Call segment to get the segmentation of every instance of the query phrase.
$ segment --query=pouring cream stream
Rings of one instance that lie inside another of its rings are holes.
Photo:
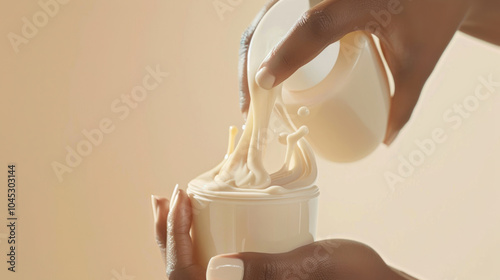
[[[225,195],[243,195],[242,194],[259,196],[273,194],[281,194],[299,192],[311,186],[315,182],[317,174],[316,162],[312,149],[303,137],[309,132],[306,125],[296,129],[287,117],[285,108],[281,103],[281,85],[271,90],[264,90],[257,85],[253,78],[249,78],[251,102],[248,117],[241,136],[235,148],[233,148],[237,131],[236,127],[231,127],[227,153],[222,162],[214,168],[191,181],[190,186],[195,186],[205,191],[220,195],[226,191]],[[270,174],[264,167],[263,158],[267,142],[276,140],[286,145],[286,154],[281,168],[276,172]],[[277,139],[268,139],[268,129],[273,109],[276,113],[280,122],[279,128],[283,130]],[[251,69],[249,77],[254,77],[256,69]]]
[[[231,128],[228,151],[222,162],[214,168],[191,181],[189,185],[191,189],[219,196],[252,196],[261,197],[273,194],[297,194],[307,190],[318,189],[314,185],[317,175],[317,169],[313,150],[303,137],[309,132],[307,126],[295,127],[282,101],[282,84],[270,90],[266,90],[258,86],[254,79],[261,63],[276,44],[300,16],[304,12],[309,8],[310,3],[306,1],[282,1],[281,5],[287,5],[277,9],[278,4],[271,8],[256,28],[249,47],[247,73],[250,96],[251,100],[247,119],[242,134],[234,150],[232,146],[235,141],[236,128]],[[282,166],[277,172],[269,173],[264,166],[264,156],[266,145],[272,141],[278,141],[286,146],[286,153]],[[280,137],[271,138],[268,130],[274,129]],[[273,127],[270,127],[270,120],[273,113],[277,116],[277,122],[273,122]],[[276,14],[270,14],[286,12],[289,16],[286,20]],[[334,60],[329,69],[325,69],[325,76],[333,66]]]

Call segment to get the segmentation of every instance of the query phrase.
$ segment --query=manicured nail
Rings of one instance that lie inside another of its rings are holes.
[[[264,67],[258,71],[255,77],[256,83],[262,88],[268,90],[272,89],[274,86],[275,80],[276,80],[275,76],[271,73],[267,67]]]
[[[172,210],[177,200],[179,191],[179,186],[177,183],[172,194],[171,201],[170,199],[170,204],[169,208]]]
[[[153,213],[154,218],[155,222],[157,220],[158,206],[158,199],[155,195],[151,195],[151,198]]]
[[[207,280],[242,280],[244,275],[244,265],[243,261],[239,259],[219,256],[214,256],[209,262],[206,274]]]

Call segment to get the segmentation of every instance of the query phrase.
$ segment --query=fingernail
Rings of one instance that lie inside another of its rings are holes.
[[[255,77],[256,83],[262,88],[269,90],[273,88],[276,79],[275,77],[269,70],[267,67],[264,67],[258,71]]]
[[[176,202],[178,197],[179,190],[179,186],[177,183],[172,194],[171,201],[170,199],[170,204],[169,208],[172,209]]]
[[[158,204],[158,199],[155,195],[151,195],[151,199],[153,212],[154,219],[155,221],[157,220]]]
[[[244,264],[242,260],[234,258],[215,256],[209,262],[206,274],[207,280],[242,280],[244,275]]]

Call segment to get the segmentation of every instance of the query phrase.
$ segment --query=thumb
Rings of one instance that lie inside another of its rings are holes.
[[[264,89],[270,89],[281,83],[294,73],[299,68],[309,62],[325,48],[332,43],[342,38],[345,34],[359,29],[358,26],[363,26],[366,21],[369,14],[369,8],[362,4],[360,0],[347,1],[345,0],[336,0],[332,1],[324,1],[306,12],[286,36],[270,53],[261,65],[255,77],[257,84]]]
[[[331,277],[335,275],[334,263],[329,252],[330,247],[325,247],[324,244],[313,243],[299,248],[290,252],[278,254],[255,253],[251,252],[217,256],[212,258],[209,263],[207,270],[207,280],[252,280],[256,279],[269,280],[278,280],[285,279],[289,280],[310,279],[332,279]]]
[[[172,198],[170,202],[170,210],[167,219],[166,255],[167,263],[166,272],[170,280],[188,280],[186,279],[195,280],[204,279],[204,272],[202,268],[194,262],[194,258],[192,241],[189,232],[191,227],[192,217],[192,210],[189,198],[185,192],[177,187],[174,190]]]

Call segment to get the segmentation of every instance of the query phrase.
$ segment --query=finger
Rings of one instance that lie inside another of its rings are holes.
[[[249,89],[248,85],[247,72],[247,67],[248,49],[255,30],[257,26],[265,14],[278,0],[271,0],[268,4],[264,6],[262,10],[259,12],[250,25],[245,31],[242,35],[240,43],[239,60],[239,75],[240,103],[240,108],[243,114],[245,119],[248,112],[250,101]]]
[[[424,82],[412,81],[411,81],[398,84],[396,81],[394,96],[391,98],[389,115],[387,129],[384,141],[385,145],[390,145],[398,135],[401,130],[409,120],[418,101]]]
[[[300,279],[400,279],[394,277],[394,273],[385,263],[378,253],[368,246],[355,241],[338,239],[325,240],[306,245],[290,252],[279,254],[245,253],[218,256],[211,259],[207,270],[207,280],[222,280],[231,279],[252,280],[257,279],[270,280],[287,279],[291,280]]]
[[[168,199],[164,198],[159,198],[153,195],[151,196],[152,202],[154,221],[154,227],[156,239],[159,248],[164,262],[166,262],[166,237],[167,229],[166,223],[169,210],[169,203]]]
[[[299,248],[288,253],[276,254],[250,253],[240,253],[232,255],[225,255],[217,256],[211,259],[207,271],[207,280],[238,279],[244,280],[261,279],[269,280],[280,279],[335,279],[335,264],[330,254],[326,248],[319,243],[314,243]]]
[[[370,1],[352,0],[333,0],[331,1],[324,1],[306,12],[289,33],[270,53],[261,65],[256,77],[256,81],[261,88],[270,89],[281,83],[295,72],[299,68],[310,61],[322,51],[325,47],[338,40],[348,33],[359,29],[368,18],[370,7]]]
[[[195,265],[194,258],[192,241],[189,232],[191,227],[192,213],[190,200],[184,191],[179,189],[176,187],[171,200],[170,209],[167,220],[167,275],[171,279],[204,279],[204,274],[200,267]]]

